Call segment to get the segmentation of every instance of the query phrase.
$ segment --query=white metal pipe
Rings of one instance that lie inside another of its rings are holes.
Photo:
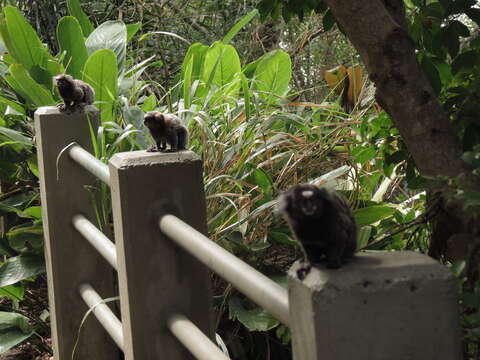
[[[108,166],[100,161],[87,151],[80,146],[75,144],[68,149],[69,156],[85,169],[106,184],[110,186],[110,174]]]
[[[289,326],[289,303],[287,291],[279,285],[212,241],[196,230],[178,218],[172,215],[165,215],[158,220],[161,231],[192,255],[220,276],[229,282],[242,293],[269,312],[285,325]]]
[[[167,321],[167,325],[170,330],[175,336],[190,352],[197,360],[229,360],[230,358],[225,355],[197,326],[184,316],[180,314],[172,314]]]
[[[97,227],[81,214],[78,214],[73,217],[72,222],[75,228],[92,245],[107,261],[116,271],[117,269],[117,256],[115,244],[97,228]]]
[[[120,321],[106,304],[102,302],[103,300],[90,284],[81,284],[79,288],[80,295],[87,305],[92,311],[100,323],[122,351],[124,350],[124,345],[122,324]]]

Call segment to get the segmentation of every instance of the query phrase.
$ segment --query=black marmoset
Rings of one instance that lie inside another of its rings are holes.
[[[156,143],[156,147],[155,145],[146,150],[150,152],[157,151],[166,151],[167,143],[171,146],[168,151],[173,152],[186,149],[188,138],[188,130],[175,115],[169,114],[165,114],[155,111],[150,111],[144,115],[144,124],[149,130]]]
[[[308,264],[316,263],[325,260],[328,268],[338,268],[347,260],[352,257],[356,249],[357,235],[357,226],[351,209],[346,200],[339,194],[334,191],[308,184],[300,184],[292,187],[279,197],[279,207],[290,226],[295,237],[301,245],[303,250],[305,259]]]
[[[82,110],[87,105],[93,104],[95,95],[92,87],[88,84],[80,80],[75,79],[71,76],[67,74],[61,74],[54,78],[60,94],[64,102],[63,104],[59,104],[58,107],[61,112],[73,112],[76,110]]]

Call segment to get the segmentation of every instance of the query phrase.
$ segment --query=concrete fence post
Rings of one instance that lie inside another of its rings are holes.
[[[110,266],[82,236],[73,228],[72,219],[75,214],[82,214],[95,223],[92,201],[86,186],[95,184],[95,179],[83,169],[72,161],[66,152],[59,158],[60,152],[72,142],[76,142],[90,152],[92,148],[89,126],[87,118],[91,120],[94,130],[98,125],[98,110],[92,106],[86,109],[86,113],[64,114],[54,107],[42,107],[35,112],[35,124],[40,180],[41,199],[43,219],[52,336],[55,360],[70,360],[81,321],[88,309],[78,292],[79,285],[88,281],[104,298],[114,296],[114,271]],[[75,359],[85,359],[108,360],[119,359],[119,351],[102,326],[93,317],[85,322],[75,354]]]
[[[202,164],[198,156],[192,152],[188,151],[173,153],[151,153],[144,151],[117,153],[110,159],[110,175],[115,234],[117,249],[117,257],[122,319],[124,332],[125,354],[126,360],[150,360],[164,359],[173,360],[194,359],[172,335],[167,328],[167,321],[170,315],[177,313],[184,315],[212,339],[210,275],[207,268],[177,246],[159,231],[158,220],[162,214],[174,214],[202,233],[206,234],[206,207],[203,187]]]
[[[337,270],[327,270],[323,268],[313,268],[302,282],[295,276],[300,264],[295,263],[289,272],[289,288],[290,312],[294,360],[460,360],[461,354],[456,282],[450,271],[429,257],[413,252],[360,253],[352,262]]]

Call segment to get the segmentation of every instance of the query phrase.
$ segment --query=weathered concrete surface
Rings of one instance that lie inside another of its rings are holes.
[[[104,298],[114,296],[114,271],[108,264],[73,227],[71,222],[73,216],[80,213],[95,223],[95,218],[90,194],[84,185],[94,185],[95,179],[72,160],[66,152],[58,159],[58,175],[57,171],[57,159],[61,151],[72,142],[76,142],[90,152],[92,147],[87,116],[91,121],[95,130],[98,123],[98,110],[92,106],[88,106],[85,113],[64,114],[59,112],[56,107],[40,107],[35,113],[35,125],[40,177],[40,184],[48,284],[53,347],[56,360],[70,360],[81,321],[88,309],[78,293],[80,283],[89,282]],[[75,359],[95,359],[102,360],[119,359],[119,350],[96,319],[92,318],[85,322],[76,352]]]
[[[328,270],[323,267],[313,268],[304,280],[300,281],[295,274],[300,265],[296,262],[289,271],[289,291],[291,326],[293,339],[294,359],[301,360],[460,360],[461,354],[456,280],[449,270],[427,256],[412,252],[370,252],[358,254],[351,263],[337,270]]]
[[[211,298],[210,281],[208,269],[178,247],[159,230],[158,221],[161,214],[170,213],[177,216],[202,233],[206,234],[206,207],[203,187],[202,164],[198,156],[189,151],[170,153],[136,151],[114,155],[110,161],[110,175],[117,257],[122,319],[124,327],[125,356],[127,360],[194,359],[170,333],[166,326],[166,318],[173,312],[179,312],[187,317],[212,339],[213,332],[211,326]]]

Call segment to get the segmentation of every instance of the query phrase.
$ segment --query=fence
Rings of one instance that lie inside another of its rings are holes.
[[[85,114],[62,115],[55,107],[37,109],[35,120],[40,176],[52,334],[55,360],[71,359],[73,348],[77,359],[109,360],[122,358],[121,350],[127,360],[165,359],[170,360],[190,359],[217,360],[228,358],[214,343],[209,268],[291,328],[294,360],[395,359],[460,360],[456,281],[448,270],[427,257],[409,252],[359,254],[354,261],[341,269],[328,271],[314,268],[302,282],[296,276],[297,263],[289,272],[288,291],[206,238],[206,210],[200,158],[190,151],[175,153],[149,153],[142,151],[115,154],[107,166],[92,156],[90,131],[96,132],[99,111],[89,106]],[[94,224],[95,215],[89,190],[98,180],[109,186],[112,199],[114,242],[108,228],[102,232]],[[78,338],[80,322],[90,307],[98,320],[87,319]],[[112,304],[101,301],[118,293],[120,300],[120,313]]]

